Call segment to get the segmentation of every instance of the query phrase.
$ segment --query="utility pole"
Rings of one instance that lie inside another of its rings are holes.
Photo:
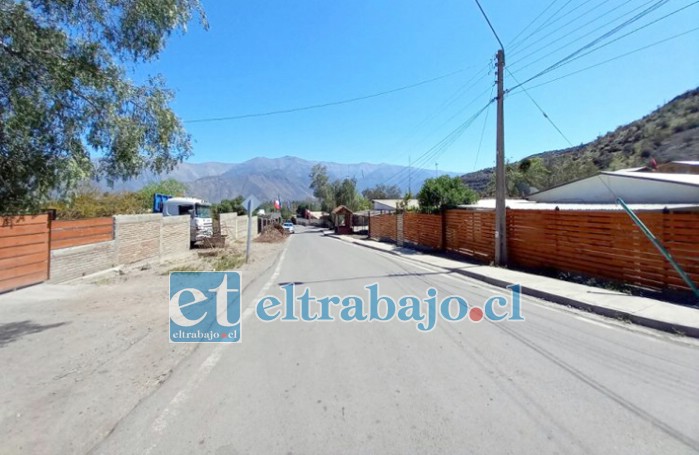
[[[508,264],[507,253],[507,237],[506,206],[506,183],[504,141],[504,71],[505,61],[504,50],[500,49],[497,53],[497,120],[496,157],[496,211],[495,234],[495,263],[499,266],[505,266]]]
[[[496,158],[496,210],[495,233],[495,264],[499,266],[507,266],[508,262],[507,258],[506,217],[506,184],[504,138],[504,75],[505,59],[504,46],[488,17],[478,0],[474,0],[500,46],[496,56],[497,62],[497,119]]]

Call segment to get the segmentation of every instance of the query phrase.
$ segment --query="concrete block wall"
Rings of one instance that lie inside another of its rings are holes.
[[[140,215],[114,215],[114,240],[79,246],[59,249],[51,251],[50,282],[62,282],[118,266],[151,259],[170,257],[187,254],[190,249],[190,219],[188,215],[169,217],[164,217],[160,214],[144,214]]]
[[[160,248],[161,226],[163,218],[162,214],[144,214],[142,215],[118,215],[114,216],[115,229],[115,236],[117,260],[117,264],[127,264],[144,260],[156,257],[160,255]]]
[[[247,227],[248,217],[246,216],[239,216],[234,213],[222,213],[220,216],[221,230],[223,235],[227,235],[228,240],[231,241],[246,239],[248,226]],[[259,234],[258,225],[258,217],[254,215],[251,219],[252,225],[252,236],[254,237]]]
[[[220,213],[220,218],[221,234],[227,236],[228,241],[233,241],[237,239],[238,233],[238,228],[237,228],[239,220],[246,220],[248,217],[240,217],[235,213]]]
[[[65,248],[51,251],[50,274],[49,276],[50,282],[61,282],[77,278],[111,268],[116,265],[116,244],[114,240],[92,244]]]
[[[189,215],[181,215],[183,216],[162,217],[162,223],[160,229],[160,257],[175,256],[185,254],[190,250],[190,219]]]

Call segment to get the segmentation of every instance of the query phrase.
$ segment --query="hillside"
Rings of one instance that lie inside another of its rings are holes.
[[[556,185],[592,175],[600,171],[621,169],[646,165],[652,156],[659,164],[675,160],[699,160],[699,87],[681,95],[641,119],[620,127],[586,144],[566,149],[545,152],[532,155],[527,158],[541,158],[550,172],[547,187]],[[489,168],[461,176],[463,181],[477,191],[487,193],[489,184],[494,175],[494,168]]]

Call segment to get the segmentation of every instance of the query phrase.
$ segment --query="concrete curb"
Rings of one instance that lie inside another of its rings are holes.
[[[688,326],[652,319],[615,309],[589,303],[552,293],[521,285],[522,294],[558,304],[580,309],[611,318],[628,320],[638,325],[678,335],[683,335],[694,338],[699,338],[699,327]],[[326,236],[374,250],[398,256],[427,265],[463,275],[498,287],[505,288],[514,284],[519,284],[462,269],[443,267],[412,257],[400,254],[400,252],[388,250],[371,245],[364,241],[356,241],[344,238],[338,235],[326,235]],[[401,247],[405,250],[410,248]]]

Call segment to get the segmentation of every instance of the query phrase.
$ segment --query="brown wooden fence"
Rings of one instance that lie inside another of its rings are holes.
[[[456,210],[448,210],[445,215],[446,225],[446,250],[460,254],[481,262],[489,263],[494,260],[494,246],[495,216],[493,212]]]
[[[385,215],[371,216],[369,220],[369,225],[370,237],[378,240],[395,242],[397,239],[397,224],[396,215],[388,214]]]
[[[71,221],[53,221],[51,225],[51,249],[53,250],[76,246],[108,241],[113,239],[113,219],[110,217],[95,218]]]
[[[657,290],[671,289],[690,290],[673,268],[634,224],[625,212],[613,211],[578,211],[508,210],[508,248],[509,264],[514,267],[576,273],[613,280]],[[494,259],[494,228],[495,216],[493,211],[449,210],[443,215],[404,213],[404,241],[428,248],[451,251],[488,264]],[[639,217],[661,241],[695,283],[699,283],[699,213],[641,213]],[[396,215],[381,215],[371,217],[370,237],[382,240],[396,241]]]
[[[43,215],[9,218],[0,221],[0,292],[6,291],[44,281],[49,277],[49,224],[48,215]]]
[[[605,211],[568,212],[558,211],[508,210],[508,249],[510,263],[521,267],[547,269],[579,273],[595,277],[606,278],[653,289],[670,288],[688,290],[687,286],[672,267],[625,213]],[[638,216],[662,242],[681,266],[695,281],[699,281],[699,213],[642,213]]]
[[[435,250],[440,250],[443,248],[442,241],[442,215],[431,215],[412,212],[407,212],[403,214],[404,220],[404,241],[422,247]]]

